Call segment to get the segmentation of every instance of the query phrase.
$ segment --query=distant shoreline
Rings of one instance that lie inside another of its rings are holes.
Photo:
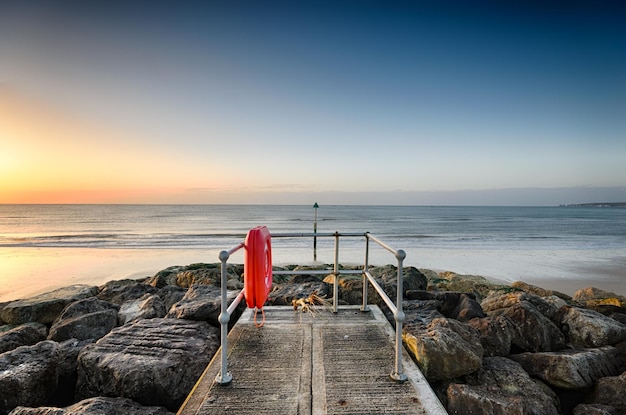
[[[626,202],[594,202],[592,203],[569,204],[567,205],[560,205],[560,207],[587,207],[610,208],[626,208]]]

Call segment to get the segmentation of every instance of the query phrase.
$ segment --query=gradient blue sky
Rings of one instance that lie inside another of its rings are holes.
[[[496,2],[220,2],[0,1],[0,166],[0,203],[25,202],[198,203],[446,204],[545,205],[598,201],[626,201],[626,6],[607,1],[571,2],[506,1]]]

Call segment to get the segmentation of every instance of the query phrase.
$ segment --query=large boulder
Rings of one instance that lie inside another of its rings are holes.
[[[219,316],[221,312],[221,288],[210,285],[195,285],[190,288],[182,299],[171,307],[166,316],[168,318],[183,319],[201,321],[206,321],[216,327],[220,327]],[[228,291],[227,298],[228,305],[235,299],[238,293],[234,291]]]
[[[93,297],[73,302],[65,308],[53,324],[48,335],[48,339],[59,342],[73,338],[78,340],[95,339],[101,338],[117,325],[118,306],[109,302]]]
[[[485,357],[502,356],[509,356],[512,342],[516,335],[516,330],[512,323],[504,316],[496,316],[494,317],[474,318],[466,323],[480,332],[480,341],[483,347]]]
[[[194,285],[212,285],[221,286],[221,263],[197,263],[184,266],[172,266],[160,271],[150,278],[146,280],[146,283],[155,287],[160,288],[168,286],[178,286],[188,288]],[[242,289],[241,277],[243,270],[243,265],[239,264],[227,264],[226,270],[227,274],[227,287],[230,289]]]
[[[338,279],[339,293],[339,300],[346,304],[357,305],[362,304],[363,278],[362,274],[340,274]],[[397,280],[398,267],[391,265],[373,267],[368,271],[391,300],[395,303],[397,298]],[[427,289],[428,279],[416,267],[405,267],[403,270],[403,297],[405,297],[407,292]],[[383,308],[386,306],[384,301],[373,287],[368,286],[368,304],[375,304]],[[334,284],[335,276],[332,272],[322,280],[330,285]],[[354,267],[353,270],[362,269],[359,267]]]
[[[125,302],[121,306],[118,313],[118,321],[120,325],[140,319],[161,318],[165,316],[167,311],[164,302],[158,295],[150,294],[145,294],[144,296],[138,299]]]
[[[463,293],[460,297],[458,302],[455,307],[452,311],[449,317],[456,319],[460,321],[467,322],[475,318],[481,318],[486,316],[480,304],[473,295]]]
[[[176,265],[178,266],[171,266],[162,270],[158,272],[153,276],[143,281],[147,284],[157,288],[162,288],[168,286],[176,286],[177,276],[178,273],[186,267]]]
[[[407,300],[416,300],[437,301],[440,303],[439,310],[445,317],[455,319],[461,321],[466,322],[474,318],[486,317],[481,305],[477,301],[475,295],[471,293],[451,292],[435,292],[419,290],[411,290],[406,293]]]
[[[187,291],[187,289],[177,286],[169,285],[159,289],[158,295],[162,300],[164,304],[166,311],[171,309],[172,306],[183,298]]]
[[[211,264],[204,264],[201,263],[197,264],[192,264],[179,271],[176,276],[176,285],[185,288],[189,288],[195,285],[212,285],[221,286],[221,264],[217,263]]]
[[[606,291],[593,287],[588,287],[579,290],[574,293],[572,300],[585,306],[586,307],[590,307],[598,305],[612,305],[620,307],[626,307],[626,297],[612,292]]]
[[[175,319],[142,319],[116,328],[96,343],[85,347],[78,356],[78,366],[77,399],[99,396],[126,397],[148,406],[164,406],[171,411],[176,411],[190,391],[219,346],[219,330],[204,322]]]
[[[490,281],[482,276],[472,275],[464,275],[446,271],[438,274],[437,278],[431,280],[430,288],[442,291],[452,291],[469,293],[473,293],[479,301],[489,296],[496,295],[499,293],[511,291],[511,286],[500,284]]]
[[[47,327],[41,323],[32,322],[14,326],[0,326],[0,354],[14,349],[21,346],[33,345],[46,339],[47,333]]]
[[[593,386],[596,380],[603,377],[616,375],[620,373],[621,365],[619,352],[612,345],[600,348],[568,350],[556,352],[523,353],[509,356],[509,358],[518,362],[530,375],[541,379],[553,386],[564,389],[583,389]]]
[[[427,277],[415,267],[410,266],[402,268],[403,274],[403,296],[407,291],[414,290],[426,290],[428,283]],[[398,267],[391,265],[384,265],[386,266],[375,267],[369,270],[374,278],[381,281],[383,286],[391,284],[394,289],[392,291],[393,296],[389,296],[395,301],[397,278]]]
[[[159,290],[156,287],[130,279],[125,279],[108,282],[102,286],[97,296],[99,299],[113,303],[117,305],[121,305],[128,301],[138,299],[142,297],[146,294],[157,294]]]
[[[485,312],[489,312],[508,308],[521,303],[531,304],[537,311],[550,320],[554,319],[558,307],[556,307],[545,299],[537,295],[522,291],[518,291],[486,297],[480,304]]]
[[[332,285],[318,280],[317,278],[310,276],[297,276],[285,283],[275,285],[269,295],[268,300],[268,304],[277,306],[282,305],[292,305],[292,301],[304,298],[308,298],[313,294],[332,302]]]
[[[0,318],[4,321],[10,324],[20,324],[28,322],[38,322],[44,324],[51,324],[68,304],[98,294],[98,288],[94,286],[82,285],[75,285],[62,288],[50,292],[26,299],[14,301],[7,304],[0,312]]]
[[[577,291],[574,295],[574,301],[586,308],[593,310],[610,317],[621,323],[626,325],[626,297],[612,292],[601,290],[593,287],[589,287]]]
[[[16,406],[38,406],[47,404],[56,390],[58,381],[58,344],[51,341],[43,341],[33,346],[21,346],[11,351],[0,354],[0,414],[6,414]]]
[[[515,350],[533,352],[562,350],[565,346],[565,340],[563,334],[552,320],[556,314],[556,310],[554,306],[538,296],[524,292],[518,292],[489,297],[482,301],[481,305],[490,317],[504,316],[515,326],[515,335],[512,340],[512,345]]]
[[[33,408],[23,407],[17,407],[8,415],[173,415],[173,413],[162,407],[154,406],[143,406],[127,398],[97,397],[93,397],[64,408],[46,407]]]
[[[596,309],[596,311],[598,311],[625,325],[626,325],[626,308],[620,308],[617,310],[608,310],[604,309],[600,310]],[[611,309],[614,307],[610,307]]]
[[[403,327],[405,329],[409,328],[413,331],[424,331],[433,320],[446,317],[440,312],[441,304],[439,301],[433,300],[410,300],[403,302],[403,311],[405,314],[405,319]],[[393,315],[389,312],[387,315],[388,320],[393,321]]]
[[[569,301],[573,298],[565,294],[557,291],[549,290],[533,285],[526,283],[522,281],[516,281],[511,283],[511,287],[518,289],[523,291],[543,298],[550,302],[548,299],[552,297],[556,297],[561,299],[565,301]]]
[[[503,357],[491,357],[484,359],[483,367],[473,374],[466,376],[467,384],[450,384],[447,389],[448,413],[453,414],[481,414],[504,415],[516,414],[521,415],[559,415],[557,398],[549,389],[532,380],[518,363]]]
[[[339,304],[343,304],[358,305],[363,303],[363,278],[359,275],[340,275],[338,279],[338,296]],[[386,307],[384,301],[371,285],[368,288],[368,294],[367,303],[373,305],[377,305],[382,308]],[[333,287],[335,279],[335,274],[328,274],[322,282],[330,287],[328,298],[332,298]],[[383,285],[381,280],[379,283],[390,298],[395,302],[395,291],[390,290],[391,286]]]
[[[560,309],[557,318],[560,324],[562,330],[566,335],[566,339],[573,347],[599,347],[607,345],[612,345],[620,342],[626,340],[626,326],[611,318],[592,310],[575,307],[565,306]]]
[[[407,317],[403,329],[403,340],[409,351],[413,356],[425,377],[430,381],[435,381],[455,378],[478,370],[482,365],[483,348],[480,341],[480,335],[477,330],[464,323],[455,320],[437,316],[438,312],[427,307],[421,309],[411,302],[405,302],[404,311]]]
[[[621,375],[601,378],[596,383],[594,387],[592,396],[591,403],[607,405],[614,407],[617,411],[614,413],[619,414],[626,414],[626,394],[623,392],[626,391],[626,372],[623,372]]]
[[[78,355],[83,348],[90,344],[94,343],[95,339],[82,340],[70,339],[59,343],[58,379],[58,384],[57,389],[50,404],[57,406],[64,406],[69,405],[75,402],[75,393],[77,378]]]

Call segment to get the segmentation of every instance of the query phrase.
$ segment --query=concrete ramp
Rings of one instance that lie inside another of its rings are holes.
[[[405,352],[403,358],[403,369],[409,380],[401,385],[388,377],[394,367],[394,331],[378,307],[372,305],[370,312],[362,313],[357,306],[339,307],[337,314],[318,306],[313,312],[294,311],[292,307],[265,307],[266,321],[262,328],[254,327],[252,310],[246,310],[229,334],[229,371],[234,378],[231,384],[223,386],[214,381],[220,370],[220,350],[212,360],[178,413],[179,415],[224,414],[417,414],[439,415],[447,413],[417,367]]]

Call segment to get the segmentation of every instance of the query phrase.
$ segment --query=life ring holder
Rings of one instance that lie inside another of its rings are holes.
[[[258,327],[264,326],[265,318],[263,306],[266,301],[272,286],[272,269],[271,236],[267,226],[257,226],[249,231],[246,237],[244,245],[245,249],[244,258],[244,294],[248,308],[254,309],[254,325]],[[260,310],[262,314],[262,322],[257,324],[257,314]]]

